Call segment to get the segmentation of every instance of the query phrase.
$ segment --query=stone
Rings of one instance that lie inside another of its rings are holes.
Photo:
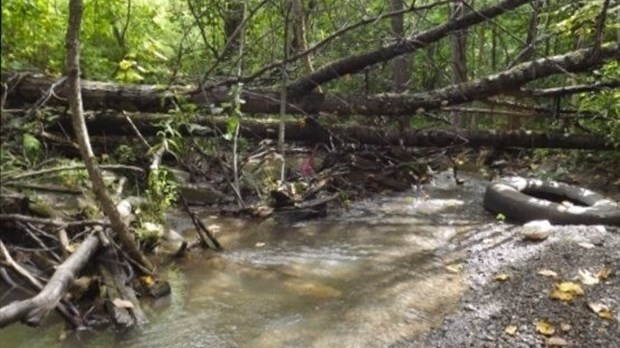
[[[533,241],[540,241],[545,240],[549,236],[551,232],[552,226],[548,220],[534,220],[523,225],[521,232],[521,234],[524,240]]]

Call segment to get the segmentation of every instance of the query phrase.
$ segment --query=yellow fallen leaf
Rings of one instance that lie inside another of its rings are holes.
[[[558,276],[557,272],[547,269],[543,269],[538,272],[539,275],[550,277],[557,278]]]
[[[613,315],[609,308],[605,305],[601,303],[595,302],[589,302],[588,305],[591,310],[599,315],[600,318],[608,320],[613,320]]]
[[[581,283],[585,285],[594,285],[599,283],[599,278],[595,277],[590,271],[586,270],[579,270],[578,272]]]
[[[142,276],[139,278],[142,285],[146,287],[150,287],[154,282],[154,281],[153,277],[149,275],[144,275],[146,276]]]
[[[614,319],[613,314],[610,310],[606,309],[604,309],[600,311],[599,310],[598,314],[601,319],[612,320]]]
[[[508,325],[504,330],[504,332],[511,336],[515,336],[515,335],[517,331],[517,326],[515,325]]]
[[[505,273],[503,273],[496,275],[494,278],[495,281],[506,281],[511,278],[510,277],[509,275]]]
[[[463,264],[457,263],[458,264],[453,264],[446,266],[446,269],[449,271],[453,273],[460,273],[463,269]]]
[[[612,270],[606,267],[603,267],[602,269],[597,272],[596,272],[595,276],[600,280],[605,280],[609,279],[612,275],[613,274]]]
[[[551,299],[563,301],[570,301],[572,300],[574,296],[570,293],[561,291],[556,288],[551,292],[550,297]]]
[[[579,284],[572,282],[561,282],[563,283],[556,284],[550,295],[550,298],[563,301],[570,301],[576,296],[580,296],[584,294],[583,290]]]
[[[536,330],[537,332],[546,336],[550,336],[554,334],[555,333],[555,329],[553,325],[543,318],[542,320],[537,321],[535,322]]]
[[[570,294],[577,295],[583,295],[584,293],[583,289],[582,288],[579,284],[572,282],[563,282],[561,283],[556,285],[557,289],[563,292],[572,293]]]
[[[568,345],[568,342],[564,339],[560,337],[556,336],[552,336],[554,337],[549,337],[546,341],[547,346],[552,347],[563,347]]]

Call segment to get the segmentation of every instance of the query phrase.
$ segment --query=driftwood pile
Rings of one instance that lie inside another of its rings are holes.
[[[0,214],[1,236],[0,246],[2,257],[0,265],[0,275],[7,287],[3,288],[3,303],[9,296],[14,298],[25,294],[33,297],[11,302],[0,308],[0,327],[19,321],[31,326],[38,326],[50,311],[55,310],[63,317],[70,328],[75,329],[98,326],[111,320],[117,327],[126,328],[146,323],[147,319],[142,311],[137,297],[147,293],[135,293],[129,282],[136,274],[132,263],[116,244],[106,221],[76,221],[68,222],[55,219],[47,219],[18,214]],[[152,276],[144,275],[139,279],[152,282]],[[161,296],[169,292],[169,288],[161,291],[154,295]]]

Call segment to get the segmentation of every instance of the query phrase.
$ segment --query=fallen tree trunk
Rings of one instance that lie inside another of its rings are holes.
[[[609,150],[614,149],[602,136],[580,134],[536,133],[525,131],[492,132],[486,131],[413,130],[401,132],[395,130],[383,129],[361,126],[339,126],[325,127],[315,122],[307,122],[303,124],[297,121],[290,121],[285,123],[287,140],[312,143],[326,142],[361,143],[372,145],[401,145],[409,146],[424,147],[442,147],[458,145],[476,147],[481,146],[504,147],[584,149]],[[87,124],[93,135],[122,136],[134,136],[135,132],[123,115],[103,113],[88,119]],[[240,134],[245,137],[259,139],[277,139],[279,122],[243,119],[241,125]],[[181,129],[182,135],[205,136],[212,136],[225,133],[228,126],[228,120],[223,117],[203,117],[195,117],[194,123],[210,129],[199,134],[190,132],[187,128]],[[163,114],[133,114],[130,118],[144,136],[154,136],[159,129],[156,124],[173,116]],[[60,118],[60,125],[66,129],[68,118]]]
[[[287,88],[290,96],[295,97],[306,94],[316,87],[344,76],[362,71],[366,67],[379,63],[388,61],[398,56],[415,51],[446,36],[455,31],[465,29],[476,24],[484,22],[514,9],[527,3],[532,0],[505,0],[477,11],[473,11],[466,15],[450,19],[444,23],[406,39],[399,40],[399,42],[379,49],[344,58],[320,68],[314,72],[291,83]]]
[[[616,89],[620,87],[620,80],[614,80],[610,81],[604,82],[599,82],[592,84],[575,85],[571,86],[559,87],[543,89],[527,89],[522,91],[527,95],[537,97],[550,97],[548,98],[558,97],[580,93],[589,92],[593,92],[608,89]]]
[[[16,301],[0,308],[0,328],[19,320],[30,326],[38,326],[43,318],[49,313],[49,311],[56,307],[67,291],[77,274],[86,264],[99,248],[100,244],[99,238],[94,234],[91,235],[85,239],[75,252],[63,263],[58,267],[52,277],[39,294],[29,299],[20,301]]]
[[[415,115],[417,111],[439,109],[446,106],[462,104],[476,100],[480,100],[503,93],[519,92],[519,88],[528,82],[560,73],[585,71],[610,60],[620,58],[620,44],[605,45],[597,56],[592,56],[596,48],[581,49],[564,54],[523,63],[505,71],[479,79],[430,91],[406,95],[347,96],[327,95],[312,93],[299,100],[288,105],[287,112],[294,114],[316,113],[321,112],[342,115],[368,115],[372,116],[393,115]],[[230,101],[230,94],[227,88],[216,89],[203,93],[190,94],[190,89],[166,89],[158,86],[136,85],[121,85],[109,83],[82,81],[81,90],[85,108],[93,110],[106,109],[151,112],[166,112],[174,108],[175,95],[188,95],[190,102],[200,106],[219,105]],[[40,99],[42,91],[47,91],[54,81],[41,77],[27,76],[20,79],[18,84],[10,89],[7,100],[14,104],[33,103]],[[271,91],[244,89],[242,111],[249,114],[279,114],[280,100],[279,94]],[[54,105],[65,105],[67,101],[52,97],[48,103]],[[62,86],[54,93],[61,97],[66,97],[66,86]],[[8,81],[12,75],[7,72],[2,72],[2,81]]]

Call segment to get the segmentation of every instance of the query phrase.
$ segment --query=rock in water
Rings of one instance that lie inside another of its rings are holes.
[[[524,240],[535,241],[540,241],[546,239],[550,235],[552,226],[548,220],[534,220],[523,225],[521,233]]]

